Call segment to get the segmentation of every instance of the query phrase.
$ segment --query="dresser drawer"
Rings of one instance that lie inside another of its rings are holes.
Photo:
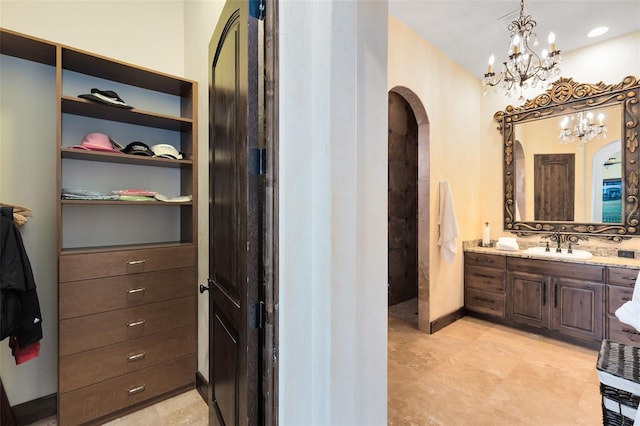
[[[64,254],[60,256],[59,273],[60,282],[74,281],[113,276],[196,266],[195,249],[193,245],[134,250],[110,251],[70,254]]]
[[[195,294],[195,268],[182,268],[176,269],[87,280],[60,283],[59,292],[59,318],[63,319],[124,308],[189,296]]]
[[[633,288],[626,287],[612,286],[607,286],[607,312],[610,314],[614,314],[616,310],[626,302],[631,300],[633,293]]]
[[[608,283],[611,284],[621,285],[631,287],[633,287],[635,283],[638,276],[639,270],[635,269],[614,267],[608,267]]]
[[[61,320],[59,324],[59,356],[65,356],[83,351],[142,337],[156,333],[181,327],[195,323],[195,296],[173,300],[79,317]]]
[[[617,342],[633,346],[640,346],[640,333],[632,326],[620,322],[615,315],[608,315],[607,319],[608,339]]]
[[[465,288],[474,288],[479,290],[494,291],[500,292],[504,291],[504,271],[496,269],[479,266],[465,266],[465,271],[464,275],[465,283]]]
[[[195,353],[195,326],[191,325],[141,338],[60,358],[59,365],[59,391],[63,393],[139,370],[190,354]]]
[[[465,289],[465,307],[467,310],[505,318],[505,295],[503,294],[487,292],[471,289]]]
[[[465,265],[472,265],[489,267],[501,269],[504,269],[506,264],[506,257],[499,255],[486,254],[470,252],[465,252],[464,259]]]
[[[101,417],[176,389],[190,385],[195,381],[196,365],[196,356],[194,354],[145,369],[73,391],[59,395],[59,424],[65,426],[78,425]]]

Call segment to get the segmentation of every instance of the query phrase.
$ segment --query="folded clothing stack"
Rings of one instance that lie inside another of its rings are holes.
[[[113,191],[118,194],[121,201],[155,201],[155,197],[158,192],[136,189],[127,189],[123,190]]]
[[[497,242],[495,247],[499,250],[512,251],[518,251],[519,247],[515,237],[500,237]]]
[[[154,191],[143,190],[139,189],[128,189],[104,192],[102,191],[93,191],[82,189],[74,189],[62,188],[62,199],[75,200],[132,201],[140,202],[153,201],[158,201],[174,203],[192,202],[192,195],[169,197]]]
[[[94,191],[82,189],[76,189],[62,188],[62,199],[75,200],[118,200],[119,196],[111,191],[106,192],[104,191]]]
[[[619,308],[615,312],[616,317],[622,322],[633,327],[640,332],[640,273],[639,273],[635,283],[632,299],[626,302]]]

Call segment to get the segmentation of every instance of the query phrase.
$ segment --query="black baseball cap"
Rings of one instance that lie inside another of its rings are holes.
[[[150,148],[149,146],[144,143],[140,141],[133,141],[126,146],[121,152],[132,155],[148,156],[150,157],[154,156],[154,152]]]

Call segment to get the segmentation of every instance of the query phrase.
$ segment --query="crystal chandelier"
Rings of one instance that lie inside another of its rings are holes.
[[[593,139],[605,138],[607,129],[604,123],[604,114],[599,113],[597,123],[592,112],[589,112],[585,114],[581,111],[571,117],[565,116],[560,125],[561,129],[558,138],[561,144],[573,142],[577,139],[583,143]]]
[[[508,60],[504,62],[500,74],[493,73],[493,67],[495,56],[491,55],[487,72],[484,76],[483,85],[485,95],[493,86],[495,94],[496,87],[503,89],[508,97],[519,95],[519,101],[523,101],[523,89],[530,87],[535,88],[540,83],[550,83],[549,79],[560,74],[559,64],[561,60],[560,51],[556,49],[554,32],[549,33],[548,39],[550,50],[543,49],[539,55],[532,49],[538,47],[537,35],[533,30],[537,24],[530,15],[524,16],[524,0],[520,0],[520,17],[507,26],[510,33],[510,43],[508,53]]]

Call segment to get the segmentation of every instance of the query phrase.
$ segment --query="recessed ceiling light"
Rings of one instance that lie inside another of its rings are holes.
[[[597,37],[602,35],[608,32],[609,28],[604,26],[600,27],[598,27],[593,29],[589,32],[587,36],[591,38]]]

